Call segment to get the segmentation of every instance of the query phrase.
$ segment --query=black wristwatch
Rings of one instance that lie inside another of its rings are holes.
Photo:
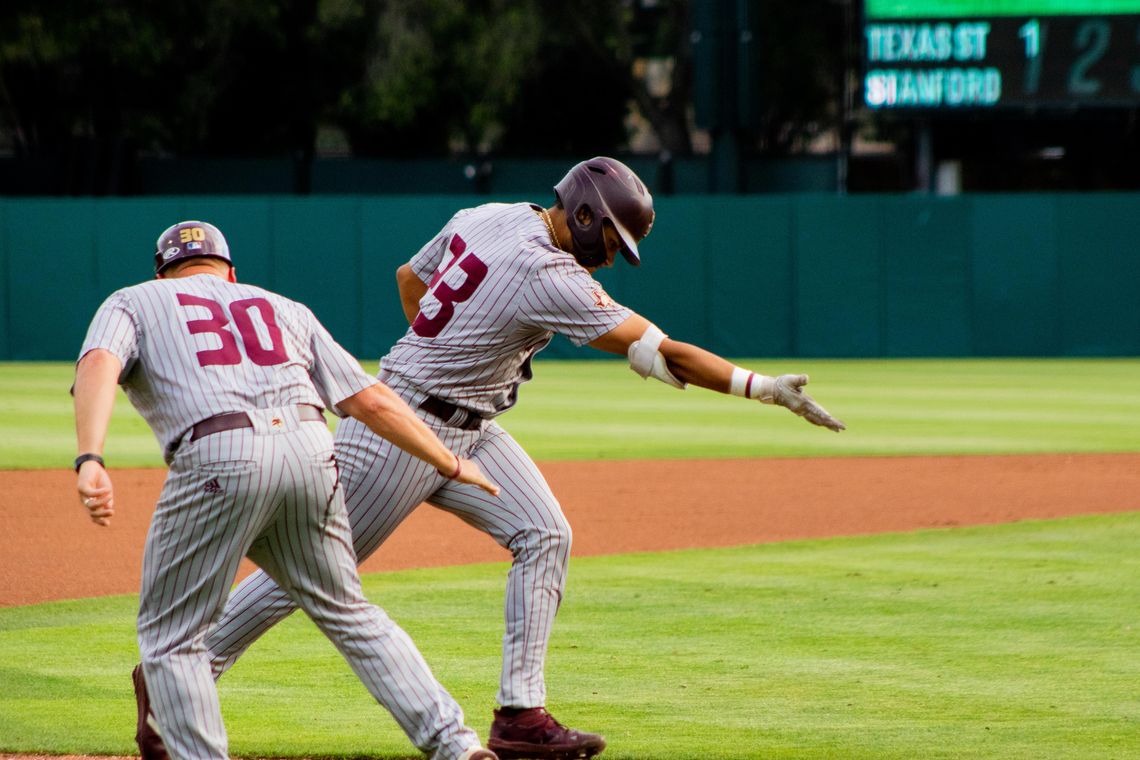
[[[74,462],[75,471],[78,473],[82,464],[87,461],[95,461],[105,469],[105,465],[103,457],[97,454],[91,453],[84,453],[77,457]]]

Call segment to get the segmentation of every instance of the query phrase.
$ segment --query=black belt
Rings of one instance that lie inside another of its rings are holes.
[[[253,422],[245,412],[235,412],[216,415],[201,421],[193,426],[191,430],[190,440],[194,441],[205,436],[230,430],[253,427]],[[322,412],[317,406],[305,404],[297,405],[299,420],[304,421],[326,421]]]
[[[470,431],[479,428],[485,419],[473,412],[446,401],[429,395],[418,405],[420,409],[442,420],[451,426]]]

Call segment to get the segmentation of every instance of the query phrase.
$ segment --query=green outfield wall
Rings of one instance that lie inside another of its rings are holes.
[[[1099,194],[972,195],[959,197],[792,195],[663,197],[639,270],[620,264],[598,276],[613,297],[651,318],[670,334],[730,356],[882,357],[949,356],[1140,356],[1140,194]],[[192,196],[133,199],[0,199],[0,360],[68,359],[76,354],[93,311],[112,290],[150,278],[154,237],[171,222],[194,217],[215,222],[228,235],[240,278],[306,302],[344,345],[360,357],[380,357],[405,328],[393,272],[459,208],[473,204],[471,195],[453,196]],[[559,339],[544,355],[582,357],[588,354]]]

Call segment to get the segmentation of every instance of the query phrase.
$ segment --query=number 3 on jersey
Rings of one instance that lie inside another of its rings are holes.
[[[428,293],[439,303],[439,308],[434,317],[426,317],[422,309],[413,322],[412,329],[417,335],[424,337],[436,337],[453,317],[455,313],[455,304],[468,300],[488,273],[488,267],[473,253],[463,256],[467,245],[458,235],[454,235],[449,246],[450,251],[454,257],[433,279]],[[466,275],[461,285],[454,289],[443,280],[446,274],[456,264]]]
[[[257,366],[271,366],[283,363],[288,359],[281,331],[276,321],[276,316],[271,304],[263,298],[249,298],[235,301],[229,304],[229,311],[249,359]],[[209,333],[217,335],[222,345],[216,349],[197,351],[197,358],[200,366],[235,365],[242,361],[242,353],[238,346],[238,342],[228,325],[230,321],[222,304],[214,300],[184,293],[177,293],[179,305],[205,308],[210,316],[206,319],[195,319],[185,322],[190,335]],[[257,310],[271,344],[268,348],[263,346],[251,315],[251,310]]]

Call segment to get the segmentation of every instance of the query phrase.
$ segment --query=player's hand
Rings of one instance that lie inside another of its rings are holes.
[[[493,496],[497,496],[500,492],[499,486],[490,480],[483,474],[478,466],[474,461],[467,459],[460,459],[459,474],[453,479],[459,482],[474,485],[480,488]]]
[[[77,478],[77,489],[80,502],[87,509],[90,519],[97,524],[103,526],[108,526],[114,513],[113,484],[105,468],[97,462],[87,461],[81,465]]]
[[[770,388],[765,388],[761,399],[765,401],[771,398],[770,402],[784,407],[815,425],[825,427],[836,432],[846,429],[844,423],[832,416],[811,397],[802,391],[802,387],[807,384],[809,377],[804,374],[784,374],[775,378]]]

